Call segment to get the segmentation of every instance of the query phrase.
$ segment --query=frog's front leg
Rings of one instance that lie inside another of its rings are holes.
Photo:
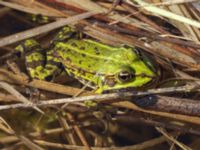
[[[62,63],[63,63],[61,58],[63,54],[63,49],[66,49],[63,47],[58,47],[59,43],[63,43],[68,42],[66,41],[76,35],[76,30],[73,28],[68,26],[64,26],[54,38],[51,43],[50,49],[47,51],[46,56],[46,62],[45,67],[42,74],[40,74],[42,78],[51,79],[57,75],[60,74],[63,69]]]
[[[24,57],[27,71],[31,78],[43,80],[51,80],[53,76],[54,76],[60,73],[61,71],[60,67],[60,63],[52,56],[53,50],[53,49],[47,51],[47,52],[43,49],[41,47],[38,42],[32,39],[30,39],[25,41],[15,48],[18,56]]]

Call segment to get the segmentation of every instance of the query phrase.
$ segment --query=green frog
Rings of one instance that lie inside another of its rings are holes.
[[[96,90],[96,93],[101,93],[105,91],[116,90],[131,88],[136,88],[145,86],[156,78],[155,68],[147,57],[143,55],[141,56],[135,48],[130,46],[125,46],[117,47],[111,46],[89,38],[81,38],[74,27],[65,26],[55,37],[47,50],[43,49],[38,42],[32,39],[25,40],[23,43],[16,47],[17,52],[21,55],[24,54],[25,59],[28,73],[33,78],[41,80],[50,80],[54,77],[59,74],[64,70],[71,76],[77,79],[84,84]]]

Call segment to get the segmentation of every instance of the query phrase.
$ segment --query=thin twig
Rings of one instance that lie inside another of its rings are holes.
[[[85,90],[84,91],[78,88],[73,87],[59,84],[54,83],[40,80],[33,79],[30,81],[29,81],[23,76],[14,74],[9,71],[8,71],[4,69],[0,69],[0,80],[3,81],[16,84],[25,85],[31,87],[37,88],[40,89],[57,93],[68,95],[74,95],[80,92],[80,91],[86,94],[93,93]]]
[[[78,126],[79,125],[74,124],[73,126],[72,124],[72,127],[75,131],[82,143],[85,147],[86,150],[91,150],[91,149],[87,141],[85,136],[84,135],[82,131]],[[72,114],[68,113],[66,115],[69,121],[73,123],[74,121],[75,123],[75,120]]]
[[[117,147],[103,147],[105,148],[99,147],[91,147],[92,150],[140,150],[148,148],[164,142],[166,141],[166,137],[162,136],[161,137],[155,138],[148,141],[146,141],[142,143],[137,144],[129,146]],[[56,143],[46,141],[38,140],[34,140],[34,142],[42,146],[48,146],[54,148],[70,149],[77,150],[84,150],[84,147],[82,146],[71,145]],[[172,135],[176,135],[176,133],[172,133]]]
[[[162,6],[175,5],[187,3],[190,3],[200,1],[198,0],[167,0],[167,1],[155,3],[151,4],[154,6]]]
[[[140,0],[126,0],[128,3],[134,5],[133,3],[135,2],[139,3],[137,4],[141,6],[139,7],[142,8],[154,14],[158,15],[171,19],[178,21],[182,23],[186,23],[187,24],[195,27],[200,28],[200,22],[196,20],[191,19],[183,16],[179,15],[176,14],[161,8],[157,7],[145,2],[146,1]]]
[[[193,85],[186,85],[188,86],[175,87],[165,88],[155,89],[151,89],[144,92],[122,92],[106,94],[96,95],[84,96],[80,97],[68,98],[56,99],[50,100],[40,101],[37,103],[18,104],[4,105],[0,106],[0,110],[2,110],[14,108],[27,108],[35,106],[40,106],[55,105],[59,104],[68,103],[82,102],[92,100],[98,101],[108,99],[117,99],[126,97],[137,96],[143,96],[151,94],[158,94],[176,92],[189,92],[199,90],[195,88],[197,87]]]
[[[37,7],[37,9],[35,8],[33,8],[17,4],[17,3],[2,1],[0,1],[0,5],[2,5],[13,9],[21,11],[28,13],[35,14],[41,14],[47,16],[62,16],[61,13],[55,13],[55,10],[54,12],[47,10],[46,9]]]
[[[17,99],[25,104],[32,104],[30,105],[34,104],[25,97],[17,91],[11,86],[5,82],[0,82],[0,87],[4,89],[8,92],[16,97]],[[34,109],[43,114],[45,113],[40,109],[35,106],[33,106]]]
[[[26,137],[22,135],[20,136],[19,137],[19,138],[23,144],[24,144],[29,148],[32,150],[37,150],[35,149],[40,150],[45,150],[43,148],[38,145],[34,143],[29,139]]]
[[[175,139],[173,139],[175,138],[165,132],[164,131],[161,127],[156,127],[157,130],[165,136],[165,137],[173,142],[182,149],[185,150],[193,150],[191,148],[182,143],[181,143]]]
[[[0,39],[0,47],[2,47],[25,39],[30,38],[34,36],[40,35],[40,34],[48,32],[54,29],[56,29],[60,27],[64,26],[68,24],[71,24],[80,20],[91,17],[92,16],[97,14],[97,12],[88,12],[84,13],[70,17],[66,19],[61,19],[52,23],[51,23],[44,25],[19,33],[5,37]]]
[[[121,115],[115,116],[115,119],[120,123],[135,124],[144,124],[150,126],[156,126],[161,127],[166,129],[170,129],[176,131],[178,131],[182,133],[190,133],[195,135],[200,136],[200,132],[197,127],[196,129],[195,126],[191,126],[182,122],[178,122],[168,121],[170,120],[166,119],[167,120],[159,118],[157,120],[156,116],[149,117],[147,114],[146,117],[142,117],[146,114],[143,115],[140,111],[140,113],[135,113],[135,110],[134,112],[128,115]]]

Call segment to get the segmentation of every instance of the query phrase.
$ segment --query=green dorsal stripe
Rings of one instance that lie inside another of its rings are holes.
[[[66,44],[62,42],[58,43],[57,42],[56,48],[59,49],[63,49],[63,47],[67,49],[69,49],[81,54],[86,55],[86,57],[90,57],[96,59],[100,59],[108,61],[112,61],[116,63],[125,64],[127,64],[126,61],[120,61],[119,63],[119,60],[117,60],[114,58],[107,56],[98,55],[89,53],[89,52],[86,51],[88,50],[84,50],[84,51],[79,49],[79,47],[76,47],[69,44]],[[96,43],[100,46],[104,46],[104,44],[98,43]],[[118,48],[118,50],[121,49],[119,50],[123,50],[122,48]],[[108,48],[105,50],[109,50],[109,46]],[[115,52],[114,50],[113,52]],[[111,54],[112,56],[112,53]]]

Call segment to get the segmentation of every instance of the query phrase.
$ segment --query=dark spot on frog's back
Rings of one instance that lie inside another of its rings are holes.
[[[45,62],[43,61],[34,61],[30,62],[26,62],[26,64],[27,68],[31,68],[35,69],[39,66],[43,66]]]
[[[98,51],[94,52],[97,54],[95,55],[100,55],[100,52]]]
[[[77,44],[73,42],[71,45],[71,46],[76,47],[77,47]]]
[[[82,50],[85,50],[85,47],[82,46],[78,49]]]
[[[71,59],[68,57],[64,60],[68,63],[71,63]]]
[[[65,52],[69,53],[73,53],[74,52],[70,49],[66,49],[68,50]]]
[[[83,61],[81,60],[79,60],[79,64],[82,64]]]
[[[80,68],[78,68],[78,73],[82,74],[80,75],[85,75],[87,73],[85,71]]]
[[[86,53],[85,55],[83,52],[82,57],[86,57]]]
[[[95,54],[98,55],[100,54],[100,52],[98,48],[96,47],[94,47]]]
[[[79,73],[81,73],[81,75],[85,76],[86,74],[87,73],[83,70]]]

